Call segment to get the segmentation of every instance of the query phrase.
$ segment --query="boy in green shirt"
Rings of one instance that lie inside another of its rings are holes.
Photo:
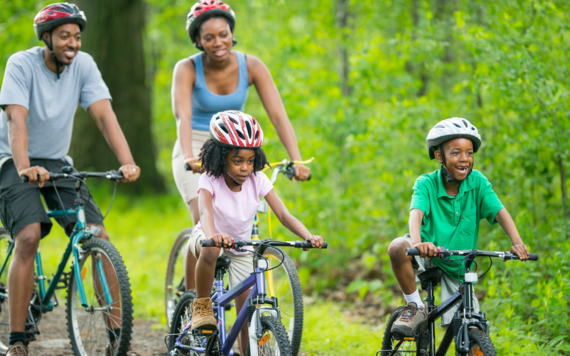
[[[450,249],[477,249],[479,221],[485,218],[492,226],[498,222],[510,238],[513,244],[511,251],[524,261],[530,257],[527,248],[524,244],[510,215],[501,203],[488,180],[482,173],[473,169],[473,155],[481,147],[481,138],[475,126],[465,119],[451,118],[440,122],[430,131],[426,140],[430,159],[437,159],[441,164],[441,169],[429,174],[424,174],[417,179],[413,188],[414,192],[410,209],[409,227],[410,233],[396,239],[390,245],[388,251],[393,271],[404,294],[407,304],[399,319],[393,324],[392,332],[404,336],[413,336],[418,326],[427,322],[427,312],[418,292],[415,276],[432,267],[440,267],[445,273],[441,281],[441,299],[445,300],[459,289],[462,272],[459,262],[446,262],[438,258],[432,259],[437,254],[436,245]],[[457,306],[442,316],[442,326],[450,325]],[[419,248],[421,256],[406,256],[405,248]],[[476,298],[473,302],[476,311],[480,311]]]

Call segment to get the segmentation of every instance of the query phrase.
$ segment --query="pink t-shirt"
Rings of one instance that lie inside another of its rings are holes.
[[[208,190],[212,195],[213,214],[215,229],[215,233],[225,233],[237,240],[251,240],[251,233],[256,212],[260,202],[260,197],[264,197],[273,189],[273,185],[264,173],[260,172],[256,174],[251,174],[246,181],[242,184],[241,191],[235,193],[229,189],[225,181],[223,176],[216,178],[207,174],[202,174],[199,181],[199,187],[198,194],[202,188]],[[245,254],[236,251],[232,249],[230,251],[235,254]],[[197,229],[202,229],[200,221],[196,226]]]

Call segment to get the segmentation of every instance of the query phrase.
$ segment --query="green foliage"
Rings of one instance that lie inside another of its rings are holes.
[[[407,218],[412,186],[418,175],[438,169],[438,164],[428,160],[424,141],[428,131],[439,120],[453,116],[466,117],[478,127],[484,143],[476,158],[476,167],[487,176],[514,219],[526,244],[541,255],[540,263],[496,263],[486,281],[477,287],[488,291],[482,306],[494,326],[493,336],[500,354],[551,354],[568,352],[570,329],[568,324],[569,280],[568,261],[570,221],[564,215],[568,205],[561,192],[569,185],[563,178],[570,166],[569,36],[568,31],[570,3],[564,0],[464,0],[348,1],[349,24],[340,30],[336,24],[336,0],[282,0],[278,1],[236,0],[230,2],[237,15],[236,50],[259,57],[270,69],[293,124],[303,156],[317,158],[311,166],[314,179],[307,183],[289,183],[280,177],[276,189],[290,210],[314,232],[323,235],[332,247],[327,252],[295,253],[303,282],[317,294],[324,289],[339,288],[364,296],[371,293],[392,303],[401,299],[390,292],[395,283],[386,251],[391,240],[407,232]],[[177,131],[169,102],[172,71],[176,62],[196,52],[185,32],[185,17],[192,3],[180,1],[148,0],[148,23],[145,47],[150,84],[153,89],[153,127],[159,155],[158,165],[165,177],[171,177],[171,154]],[[121,223],[151,237],[132,240],[120,245],[140,279],[149,274],[134,267],[140,259],[131,248],[133,242],[143,250],[145,264],[163,268],[170,240],[155,250],[156,236],[170,236],[191,221],[178,201],[175,224],[151,224],[157,207],[140,204],[154,214],[146,215],[128,206],[121,213]],[[30,20],[45,2],[9,0],[0,13],[0,71],[11,53],[36,45]],[[252,88],[245,110],[260,120],[267,136],[266,151],[272,162],[287,156],[260,102]],[[490,228],[483,222],[479,248],[507,250],[511,244],[499,227]],[[151,315],[160,314],[160,299],[161,283],[151,279],[145,285],[152,290],[143,303]],[[347,49],[349,94],[342,95],[338,44]],[[280,226],[274,235],[290,238],[291,234]],[[155,215],[164,222],[170,221],[159,212]],[[156,205],[165,208],[166,197]],[[147,292],[141,289],[136,298]]]

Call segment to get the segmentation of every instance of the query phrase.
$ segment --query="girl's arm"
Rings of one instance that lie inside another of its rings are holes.
[[[265,196],[265,199],[281,223],[292,232],[304,240],[311,242],[313,247],[320,248],[323,246],[323,240],[321,236],[316,235],[312,235],[309,231],[300,221],[290,214],[288,210],[282,201],[278,196],[273,189]]]
[[[495,220],[500,224],[503,229],[511,239],[513,245],[510,251],[515,254],[519,257],[521,261],[527,261],[530,257],[528,250],[526,246],[523,242],[521,238],[514,222],[507,210],[504,208],[499,211],[495,217]]]
[[[298,146],[294,130],[288,117],[278,90],[274,82],[268,69],[262,61],[254,56],[248,55],[247,60],[249,83],[255,85],[256,90],[261,101],[282,143],[285,147],[292,161],[301,161],[302,159]],[[307,179],[310,174],[310,169],[302,165],[295,165],[295,178],[302,181]]]
[[[211,192],[205,189],[200,189],[199,198],[199,202],[200,222],[206,238],[214,240],[216,243],[216,247],[220,248],[223,247],[228,247],[233,243],[229,235],[225,233],[216,234],[213,216],[212,196]],[[197,249],[199,248],[197,245]]]
[[[190,59],[186,58],[177,63],[174,70],[172,83],[171,96],[173,113],[176,119],[177,133],[179,141],[184,157],[184,162],[190,165],[194,173],[200,173],[201,168],[195,165],[198,159],[192,149],[192,89],[195,84],[196,76],[194,66]]]

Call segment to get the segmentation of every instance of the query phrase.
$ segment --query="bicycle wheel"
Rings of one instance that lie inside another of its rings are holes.
[[[190,324],[192,317],[192,304],[196,296],[196,290],[189,290],[182,295],[179,300],[172,316],[172,320],[170,327],[168,346],[169,353],[174,349],[175,341],[186,327]],[[205,345],[204,337],[195,336],[189,331],[181,341],[184,346],[193,347],[198,347],[203,348]],[[178,349],[178,356],[196,356],[199,354],[190,350]]]
[[[186,252],[186,244],[192,232],[192,228],[186,228],[181,231],[176,238],[171,248],[167,266],[165,284],[164,299],[165,297],[165,311],[168,324],[169,326],[171,322],[171,318],[180,297],[185,290],[184,277],[185,268],[184,263]]]
[[[129,280],[122,258],[114,246],[108,241],[97,238],[93,238],[83,244],[79,263],[88,307],[82,307],[77,287],[77,283],[72,269],[70,276],[67,293],[67,322],[69,335],[75,355],[93,355],[98,354],[125,355],[130,345],[133,322],[133,311],[131,291]],[[107,271],[104,276],[112,296],[117,296],[109,305],[104,295],[97,269],[97,261],[102,261]],[[120,327],[120,333],[116,332]]]
[[[492,342],[489,336],[484,332],[480,330],[472,330],[468,333],[470,341],[470,348],[474,355],[479,356],[497,356],[496,351]]]
[[[288,333],[291,349],[291,354],[295,356],[299,353],[303,329],[303,298],[300,280],[295,266],[292,260],[283,250],[274,247],[270,247],[263,253],[270,263],[270,268],[274,268],[283,262],[280,266],[266,273],[268,294],[272,297],[274,296],[278,298],[281,315],[281,321]]]
[[[10,330],[9,325],[9,310],[7,288],[7,281],[9,262],[8,260],[5,269],[0,277],[0,293],[3,293],[0,297],[0,355],[6,355],[8,348],[9,334]],[[11,237],[4,227],[0,227],[0,264],[4,262],[6,259],[9,247],[13,241]]]
[[[386,325],[382,345],[381,356],[387,356],[391,355],[396,356],[406,356],[415,353],[419,350],[421,355],[427,355],[429,333],[427,328],[423,328],[413,337],[402,337],[391,332],[392,325],[399,318],[404,307],[399,307],[391,315]],[[392,352],[397,349],[395,353]]]
[[[258,355],[261,356],[277,355],[284,356],[291,356],[292,354],[288,336],[285,328],[279,319],[267,315],[260,318],[263,331],[263,336],[258,342],[257,349],[258,347]],[[246,355],[251,356],[250,348],[252,345],[248,344]]]

